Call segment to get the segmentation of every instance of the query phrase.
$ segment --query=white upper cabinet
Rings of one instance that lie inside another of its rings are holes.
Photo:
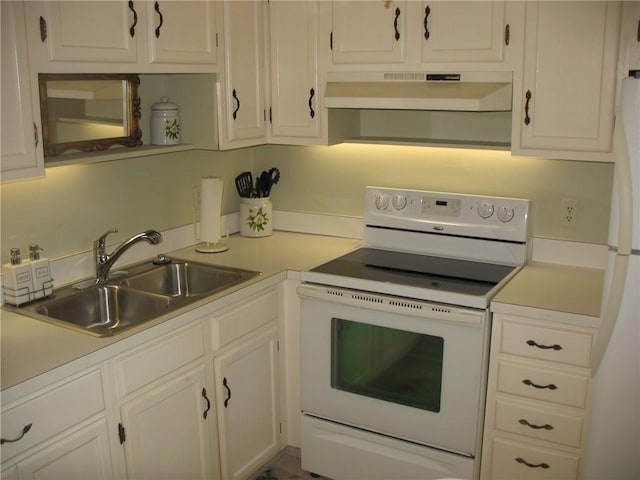
[[[46,47],[46,59],[51,62],[61,62],[66,61],[77,62],[91,61],[128,63],[135,63],[137,59],[137,41],[141,33],[138,12],[141,6],[123,1],[98,1],[94,2],[78,1],[53,1],[43,2],[40,18],[40,40]],[[32,18],[28,19],[34,22],[39,19]]]
[[[318,36],[319,28],[319,10],[321,6],[318,2],[295,1],[291,2],[270,2],[269,7],[270,73],[270,88],[271,94],[269,112],[270,130],[269,143],[320,143],[322,133],[326,128],[326,111],[321,108],[323,85],[320,78],[320,57]]]
[[[492,2],[488,1],[433,1],[423,3],[423,24],[422,61],[426,63],[433,62],[501,62],[504,57],[504,48],[510,34],[510,28],[505,25],[505,2],[499,1]]]
[[[34,61],[39,71],[55,73],[133,72],[138,73],[186,73],[213,72],[217,59],[216,2],[204,1],[65,1],[27,2],[29,45],[34,55]]]
[[[25,28],[25,21],[23,4],[18,2],[4,2],[0,3],[1,13],[1,94],[2,98],[1,105],[1,175],[0,180],[4,181],[28,177],[40,176],[44,174],[44,162],[41,138],[38,115],[32,101],[30,82],[30,75]]]
[[[264,22],[263,3],[259,1],[233,1],[222,3],[223,28],[224,70],[219,77],[218,89],[219,123],[219,143],[220,149],[243,147],[266,143],[265,110],[265,79]]]
[[[529,155],[563,159],[611,161],[612,131],[613,127],[620,14],[620,3],[607,1],[557,2],[526,2],[526,19],[523,75],[521,81],[514,84],[514,96],[512,138],[512,150],[515,155]]]
[[[407,38],[406,34],[407,16],[407,2],[401,1],[335,1],[333,5],[333,29],[331,37],[332,58],[333,64],[392,64],[405,62]]]
[[[217,58],[215,2],[207,1],[145,1],[147,12],[147,37],[149,41],[149,58],[151,63],[191,63],[216,64]]]
[[[466,64],[465,69],[482,69],[484,64],[490,65],[487,69],[503,65],[506,60],[506,51],[511,41],[512,31],[521,29],[522,11],[520,5],[509,6],[507,1],[370,1],[335,1],[333,5],[331,43],[332,69],[337,70],[422,69],[435,67],[457,67]]]

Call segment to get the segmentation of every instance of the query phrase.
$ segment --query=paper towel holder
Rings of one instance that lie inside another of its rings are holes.
[[[194,236],[196,241],[201,241],[194,246],[196,251],[202,253],[218,253],[228,250],[229,226],[227,218],[221,218],[221,211],[222,183],[221,179],[214,177],[202,177],[200,187],[194,187],[193,195],[194,209]],[[200,212],[200,233],[198,230],[198,212]],[[203,218],[205,223],[207,225],[203,225]]]

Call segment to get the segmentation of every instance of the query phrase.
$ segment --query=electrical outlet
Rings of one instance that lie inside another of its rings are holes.
[[[577,221],[578,209],[578,201],[575,199],[562,199],[562,211],[561,224],[564,226],[568,226],[572,227],[576,225]]]

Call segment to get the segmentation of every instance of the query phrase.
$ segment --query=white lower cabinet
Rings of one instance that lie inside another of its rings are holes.
[[[280,403],[278,365],[278,333],[279,299],[277,290],[269,290],[213,316],[213,341],[221,347],[214,355],[214,376],[216,383],[216,398],[222,479],[227,480],[242,479],[258,468],[281,449],[283,432],[280,420]]]
[[[2,405],[2,478],[29,479],[65,479],[77,480],[114,478],[103,390],[103,369],[94,368],[44,388],[40,389],[9,405]]]
[[[265,289],[252,285],[244,296],[236,292],[236,302],[221,299],[227,306],[221,309],[220,303],[213,302],[158,326],[124,339],[99,351],[94,361],[88,356],[48,372],[49,384],[37,378],[2,392],[1,433],[2,479],[27,480],[94,480],[127,478],[133,480],[224,480],[245,479],[284,447],[279,374],[279,327],[283,301],[282,286]]]
[[[206,388],[206,377],[203,365],[199,365],[160,381],[152,389],[125,403],[121,407],[122,428],[123,433],[121,437],[125,451],[128,479],[208,479],[215,478],[212,474],[210,431],[210,424],[216,420],[211,404],[212,392]]]
[[[590,383],[589,365],[594,334],[594,330],[569,324],[553,323],[542,318],[531,318],[494,313],[492,336],[481,472],[481,479],[579,479]]]

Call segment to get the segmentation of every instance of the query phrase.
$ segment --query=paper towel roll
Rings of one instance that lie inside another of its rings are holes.
[[[221,178],[217,177],[203,177],[201,181],[200,206],[200,240],[209,243],[217,243],[221,237],[221,210],[223,187],[223,182]]]

